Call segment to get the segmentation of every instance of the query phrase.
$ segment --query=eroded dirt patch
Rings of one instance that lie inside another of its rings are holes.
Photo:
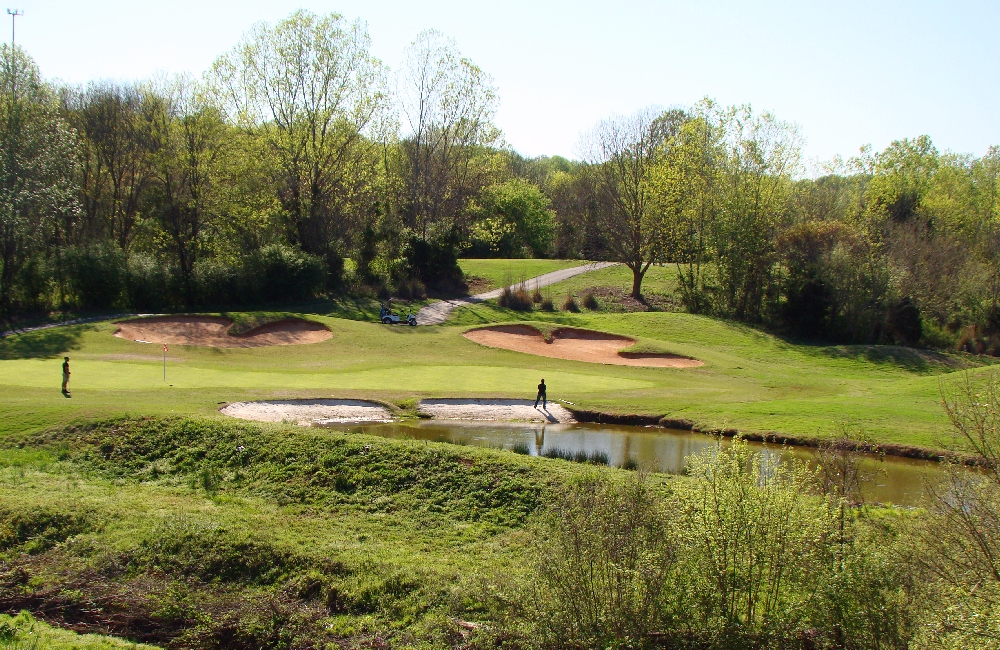
[[[330,338],[332,334],[328,328],[317,322],[295,319],[287,319],[267,324],[236,336],[230,335],[228,331],[233,322],[228,318],[205,316],[165,316],[119,322],[115,337],[141,342],[224,348],[239,348],[318,343]]]
[[[463,334],[466,338],[482,345],[553,358],[598,363],[631,366],[677,368],[689,368],[703,365],[702,361],[673,354],[624,353],[620,351],[635,344],[635,340],[627,337],[596,331],[572,328],[561,328],[554,331],[548,341],[536,328],[524,325],[502,325],[471,330]]]
[[[541,404],[536,408],[533,400],[499,399],[425,399],[420,402],[419,410],[437,419],[448,420],[483,421],[533,422],[548,423],[572,423],[576,421],[571,412],[562,406],[550,400],[544,409]]]
[[[300,425],[325,424],[359,422],[392,422],[393,416],[386,407],[375,402],[360,400],[328,399],[304,399],[302,400],[274,400],[232,403],[219,410],[223,414],[241,419],[269,422],[294,422]]]

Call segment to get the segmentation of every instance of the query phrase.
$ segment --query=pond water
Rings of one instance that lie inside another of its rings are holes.
[[[716,439],[709,435],[654,427],[590,424],[556,424],[449,422],[435,420],[385,424],[330,425],[336,429],[391,438],[420,440],[509,449],[536,456],[557,453],[605,454],[611,466],[624,467],[627,463],[649,471],[677,474],[683,473],[688,456],[702,452],[716,444]],[[867,502],[915,506],[925,503],[925,486],[942,480],[941,466],[936,462],[886,456],[883,461],[873,456],[863,456],[862,469],[870,478],[862,488]],[[801,447],[787,448],[772,444],[749,443],[752,448],[776,455],[779,459],[793,457],[808,460],[816,457],[813,449]],[[729,439],[723,439],[722,445],[732,444]]]

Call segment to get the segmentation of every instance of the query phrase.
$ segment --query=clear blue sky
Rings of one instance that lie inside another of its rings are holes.
[[[26,12],[18,21],[18,41],[35,57],[46,77],[81,83],[93,79],[140,79],[160,71],[201,73],[217,55],[229,49],[254,22],[278,20],[300,7],[319,12],[338,12],[367,21],[375,54],[395,69],[404,48],[422,28],[437,28],[456,40],[460,50],[494,77],[502,100],[498,121],[509,143],[521,153],[573,155],[580,133],[611,112],[629,112],[646,105],[688,105],[707,95],[723,103],[750,103],[800,125],[809,159],[826,160],[837,154],[851,156],[866,142],[880,149],[894,139],[929,134],[939,148],[982,155],[990,144],[1000,144],[1000,1],[777,1],[743,0],[687,2],[492,1],[356,0],[216,0],[157,2],[142,0],[9,0]]]

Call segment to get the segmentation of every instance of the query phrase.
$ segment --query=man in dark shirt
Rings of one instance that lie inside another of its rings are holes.
[[[535,402],[534,407],[537,408],[539,399],[542,401],[543,406],[543,410],[547,409],[546,385],[543,378],[538,386],[538,391]]]
[[[64,357],[64,361],[62,365],[62,392],[65,396],[70,394],[68,387],[68,385],[70,378],[69,356]]]

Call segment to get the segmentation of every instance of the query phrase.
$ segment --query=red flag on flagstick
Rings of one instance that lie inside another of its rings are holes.
[[[163,349],[163,350],[165,353],[168,352],[168,348],[166,344],[164,344]]]

